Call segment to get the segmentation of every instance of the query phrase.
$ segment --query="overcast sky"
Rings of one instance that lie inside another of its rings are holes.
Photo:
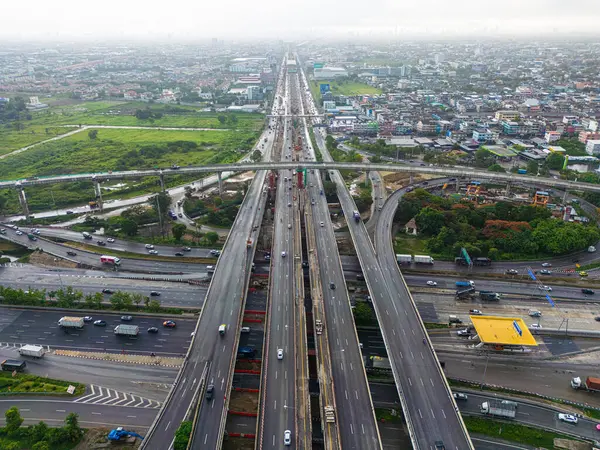
[[[124,37],[157,38],[169,34],[175,39],[267,37],[289,39],[329,36],[348,37],[350,32],[360,36],[395,35],[418,35],[425,36],[462,35],[480,36],[495,35],[511,35],[589,33],[600,33],[600,0],[503,0],[499,2],[484,2],[480,0],[206,0],[104,0],[93,2],[82,0],[4,0],[1,9],[0,37],[11,39],[120,38]]]

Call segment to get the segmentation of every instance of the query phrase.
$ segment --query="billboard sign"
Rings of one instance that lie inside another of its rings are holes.
[[[330,84],[328,83],[326,84],[320,84],[320,93],[323,94],[330,91]]]

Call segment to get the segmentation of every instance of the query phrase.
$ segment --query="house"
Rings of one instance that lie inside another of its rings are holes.
[[[414,217],[408,221],[405,226],[405,233],[409,235],[417,236],[418,234],[418,230],[415,219]]]
[[[561,135],[561,133],[557,131],[547,131],[544,137],[547,143],[551,143],[556,141],[560,139]]]
[[[124,99],[127,100],[137,100],[138,98],[138,94],[136,91],[130,90],[124,93]]]

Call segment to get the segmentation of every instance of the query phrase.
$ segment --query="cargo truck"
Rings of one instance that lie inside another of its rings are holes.
[[[398,264],[407,263],[409,264],[412,263],[412,255],[408,254],[396,254],[396,256]]]
[[[27,236],[29,240],[33,241],[37,241],[37,237],[33,234],[32,233],[28,233]]]
[[[21,372],[25,370],[26,366],[26,361],[16,360],[12,360],[8,359],[1,362],[0,365],[3,371],[12,371]]]
[[[353,213],[353,217],[356,223],[357,221],[357,224],[360,220],[360,215],[358,211],[356,210],[354,210]]]
[[[490,258],[484,257],[478,257],[473,260],[473,264],[476,266],[487,266],[491,265],[492,261]]]
[[[484,301],[499,301],[500,299],[500,294],[495,292],[489,291],[480,291],[479,294],[480,299]]]
[[[86,232],[83,232],[82,235],[84,239],[89,240],[93,239],[93,237],[90,233]]]
[[[19,354],[23,356],[30,356],[36,358],[40,358],[44,356],[45,352],[45,350],[43,346],[33,345],[25,345],[20,348],[19,349]]]
[[[600,378],[592,377],[587,377],[584,382],[580,377],[574,377],[571,381],[571,387],[575,389],[580,389],[589,391],[594,392],[600,392]]]
[[[527,174],[527,170],[525,169],[518,169],[517,173],[520,174]]]
[[[102,255],[100,258],[100,262],[103,264],[118,266],[122,263],[121,262],[120,258],[112,256]]]
[[[469,287],[462,289],[458,289],[456,292],[456,297],[465,297],[469,296],[475,292],[475,288],[471,287]]]
[[[82,317],[74,317],[64,316],[59,319],[58,323],[59,327],[64,328],[75,328],[82,329],[84,326],[84,318]]]
[[[514,402],[507,402],[499,400],[490,399],[486,402],[482,403],[480,408],[480,412],[484,414],[496,417],[511,419],[515,419],[517,404]]]
[[[373,368],[387,370],[391,370],[391,365],[389,359],[386,357],[372,356],[371,359]]]
[[[426,255],[414,255],[413,261],[417,264],[432,264],[434,263],[434,259],[430,256]]]
[[[456,283],[456,287],[458,288],[475,287],[475,285],[474,281],[470,280],[471,281],[457,281]]]
[[[133,325],[119,324],[121,325],[117,325],[114,329],[114,334],[116,335],[133,336],[137,336],[139,333],[139,328],[137,325]]]

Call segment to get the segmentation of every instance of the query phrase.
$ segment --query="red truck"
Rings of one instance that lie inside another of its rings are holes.
[[[580,377],[574,377],[571,381],[571,387],[575,389],[581,389],[594,392],[600,392],[600,378],[592,377],[587,377],[583,382]]]

